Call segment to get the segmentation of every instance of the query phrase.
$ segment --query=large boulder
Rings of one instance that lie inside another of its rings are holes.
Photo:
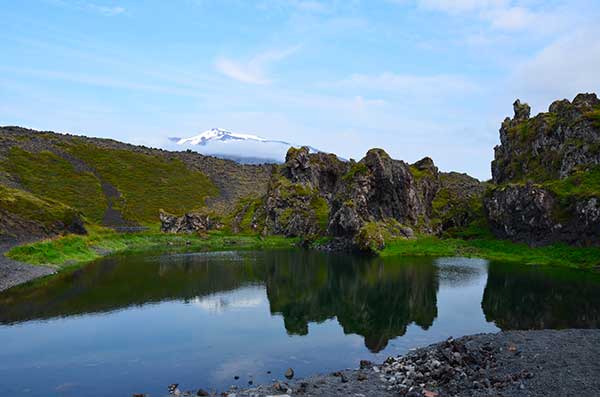
[[[371,149],[360,162],[351,164],[349,170],[343,178],[336,195],[331,204],[332,212],[331,220],[329,224],[329,232],[334,236],[355,236],[365,224],[393,219],[400,224],[425,231],[431,231],[429,225],[429,218],[431,214],[431,202],[432,198],[439,187],[438,171],[430,159],[421,160],[412,166],[400,160],[393,160],[383,149]]]
[[[222,227],[222,224],[217,219],[213,218],[210,214],[198,212],[193,212],[187,213],[181,216],[172,215],[160,209],[159,215],[161,226],[161,231],[167,233],[195,233],[207,231],[213,229],[218,229]]]
[[[264,225],[263,234],[281,234],[292,237],[303,237],[311,239],[325,234],[329,220],[330,208],[329,203],[337,190],[339,182],[347,167],[346,163],[342,161],[332,154],[318,153],[311,154],[306,146],[298,149],[292,148],[288,151],[285,164],[280,167],[279,171],[273,174],[264,201],[264,209],[257,214],[264,216]]]

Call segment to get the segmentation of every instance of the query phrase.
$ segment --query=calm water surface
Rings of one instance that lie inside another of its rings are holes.
[[[120,256],[105,258],[79,270],[0,294],[0,396],[126,396],[143,392],[162,397],[170,383],[180,383],[182,389],[223,389],[233,385],[247,386],[248,379],[260,384],[281,377],[289,366],[300,376],[357,366],[360,359],[378,360],[452,336],[512,329],[597,328],[600,323],[600,281],[597,276],[572,271],[543,269],[462,258],[366,258],[298,250],[286,251],[209,253],[160,256]]]

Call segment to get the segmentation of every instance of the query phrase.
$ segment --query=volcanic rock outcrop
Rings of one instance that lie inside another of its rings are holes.
[[[530,118],[530,107],[517,100],[514,104],[514,117],[503,122],[500,131],[501,144],[495,148],[495,159],[492,163],[493,182],[498,185],[486,194],[484,204],[490,227],[497,236],[536,245],[563,242],[580,245],[600,245],[600,101],[595,94],[578,94],[572,102],[565,100],[556,101],[549,107],[549,111]]]
[[[193,233],[211,230],[212,229],[218,229],[222,227],[222,224],[217,220],[211,217],[211,215],[207,213],[197,212],[193,212],[187,213],[182,216],[178,216],[167,213],[160,209],[159,215],[161,223],[161,231],[167,233]]]
[[[345,162],[331,154],[319,153],[311,154],[306,146],[298,149],[293,148],[288,151],[286,162],[273,173],[267,193],[264,197],[242,203],[234,215],[233,230],[243,230],[258,231],[264,234],[279,234],[300,237],[310,241],[326,236],[331,238],[328,243],[334,248],[355,248],[368,251],[378,251],[390,238],[410,238],[416,233],[441,233],[444,229],[472,222],[472,211],[468,205],[448,206],[449,201],[460,203],[473,197],[481,198],[482,188],[478,180],[461,174],[441,174],[430,158],[425,158],[411,165],[405,162],[393,159],[382,149],[371,149],[362,160]],[[465,182],[459,192],[454,188],[457,180]],[[450,215],[450,206],[454,212]]]

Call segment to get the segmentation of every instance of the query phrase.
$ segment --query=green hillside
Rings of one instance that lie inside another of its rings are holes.
[[[14,237],[26,233],[32,236],[42,236],[60,232],[66,230],[76,231],[77,226],[80,221],[78,211],[53,200],[47,200],[41,199],[28,192],[7,187],[0,184],[0,225],[0,237]]]
[[[29,224],[40,222],[40,216],[44,222],[60,221],[64,215],[64,208],[81,213],[87,222],[97,224],[108,224],[112,226],[157,223],[159,208],[174,213],[181,213],[204,207],[208,197],[219,197],[219,190],[205,173],[166,152],[117,143],[113,141],[99,140],[19,129],[0,129],[0,186],[4,213]],[[18,196],[20,204],[28,200],[28,205],[15,206],[6,203]],[[34,202],[41,210],[31,211]]]

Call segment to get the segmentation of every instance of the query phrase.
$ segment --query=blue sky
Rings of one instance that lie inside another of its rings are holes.
[[[213,127],[312,145],[348,158],[361,158],[370,147],[383,147],[394,157],[411,162],[430,155],[442,170],[457,170],[487,180],[502,118],[512,115],[512,103],[517,97],[530,103],[534,112],[545,111],[553,99],[573,97],[577,92],[600,92],[600,2],[596,0],[393,0],[382,1],[268,0],[257,1],[227,0],[119,1],[99,0],[9,0],[2,2],[0,38],[0,125],[21,125],[27,127],[118,139],[132,143],[161,146],[169,136],[188,136]]]

